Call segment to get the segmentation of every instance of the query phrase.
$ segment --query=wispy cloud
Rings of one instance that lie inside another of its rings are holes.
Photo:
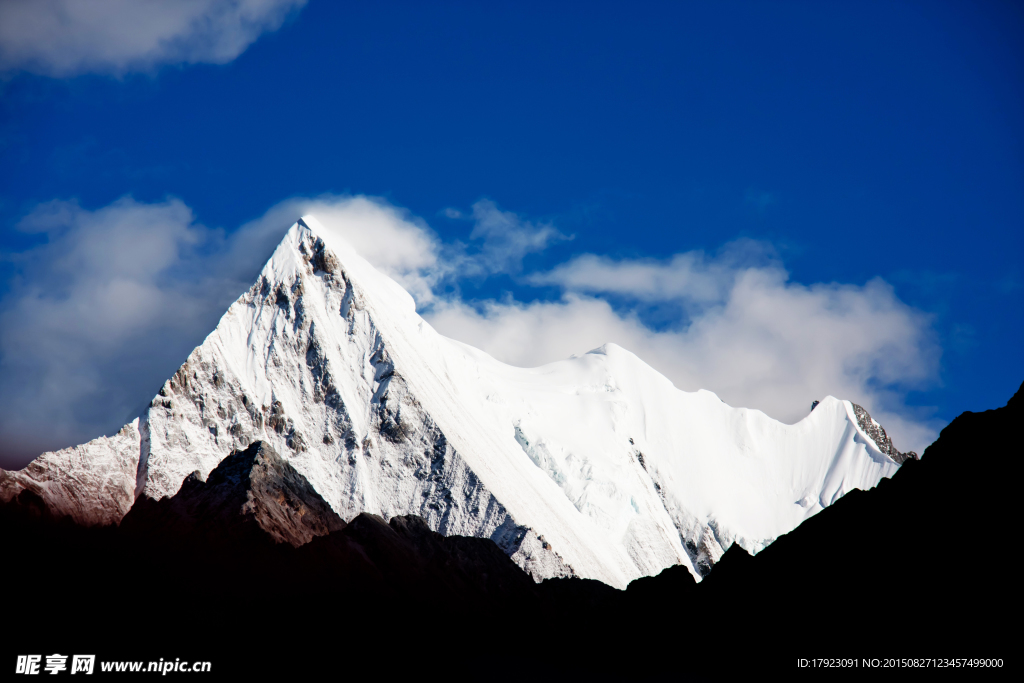
[[[470,275],[488,275],[500,273],[517,273],[521,271],[524,257],[531,253],[541,252],[554,242],[572,239],[549,223],[535,223],[524,219],[512,212],[501,210],[492,200],[484,199],[475,203],[472,208],[472,219],[475,223],[469,238],[480,244],[476,251],[461,255],[460,268]]]
[[[41,451],[78,443],[115,430],[142,406],[212,328],[229,303],[247,288],[289,225],[308,212],[346,237],[361,254],[412,292],[423,314],[441,333],[483,349],[503,362],[531,367],[614,342],[633,351],[683,389],[710,388],[732,405],[758,408],[787,422],[806,415],[811,401],[830,394],[860,402],[889,429],[900,448],[920,448],[934,438],[937,428],[905,406],[906,391],[936,380],[938,352],[928,316],[902,303],[880,278],[863,284],[794,284],[770,244],[736,241],[715,253],[687,252],[665,259],[616,259],[586,253],[545,272],[522,273],[524,257],[566,237],[550,224],[531,222],[484,199],[472,208],[467,242],[443,242],[423,220],[382,200],[358,195],[287,199],[231,233],[202,225],[180,199],[148,204],[125,198],[93,212],[66,200],[43,203],[22,220],[18,228],[44,238],[40,246],[7,257],[17,273],[0,305],[0,466],[19,466]],[[455,286],[463,276],[484,277],[498,273],[517,274],[521,281],[561,288],[559,300],[463,300]],[[645,305],[674,303],[683,313],[671,324],[654,329],[637,314]]]
[[[164,64],[226,63],[236,58],[263,33],[278,29],[290,13],[302,7],[307,0],[52,0],[4,0],[0,5],[0,72],[26,71],[47,76],[64,77],[90,72],[122,75],[131,71],[147,71]]]
[[[700,251],[693,251],[677,254],[667,260],[645,259],[615,259],[593,254],[583,254],[547,272],[533,273],[528,278],[531,283],[539,285],[557,285],[568,291],[611,294],[634,298],[641,301],[657,302],[670,300],[682,303],[692,309],[720,303],[733,286],[738,275],[747,267],[781,268],[775,250],[768,243],[743,239],[726,244],[713,258]]]

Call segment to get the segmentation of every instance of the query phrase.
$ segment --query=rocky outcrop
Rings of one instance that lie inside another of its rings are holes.
[[[881,452],[893,459],[899,465],[910,459],[916,460],[920,457],[915,451],[901,452],[896,449],[883,427],[871,417],[865,409],[858,405],[851,402],[852,407],[860,429],[872,439]]]
[[[189,475],[175,496],[157,501],[143,497],[123,519],[122,526],[126,531],[151,533],[158,532],[192,537],[257,536],[261,532],[277,543],[287,543],[295,547],[306,544],[314,538],[345,528],[345,522],[339,517],[301,474],[285,461],[266,443],[257,441],[244,450],[234,452],[222,461],[204,481],[197,472]]]

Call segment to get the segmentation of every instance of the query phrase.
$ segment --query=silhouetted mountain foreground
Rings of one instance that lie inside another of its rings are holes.
[[[157,501],[141,498],[117,528],[83,528],[47,517],[46,509],[28,490],[0,511],[5,551],[2,570],[5,668],[20,654],[97,654],[100,660],[211,660],[214,675],[328,673],[337,678],[357,673],[387,679],[406,674],[454,676],[471,679],[597,677],[727,678],[739,673],[810,674],[796,665],[799,658],[1004,658],[1004,669],[972,672],[1004,677],[1013,663],[1017,598],[1011,522],[1017,520],[1014,476],[1024,401],[1019,390],[1004,408],[956,417],[919,461],[907,460],[894,477],[870,491],[854,491],[753,557],[734,545],[699,586],[681,565],[632,583],[626,592],[581,579],[551,579],[537,585],[489,539],[439,536],[413,515],[387,521],[363,513],[346,525],[298,472],[261,441],[229,457],[204,481],[189,476],[176,496]]]

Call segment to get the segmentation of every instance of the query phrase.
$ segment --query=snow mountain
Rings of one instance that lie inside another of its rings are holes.
[[[291,227],[252,287],[229,308],[215,329],[159,391],[143,414],[112,436],[40,456],[20,472],[0,472],[0,501],[8,502],[25,490],[40,497],[52,512],[85,525],[116,524],[140,501],[174,497],[184,485],[196,490],[225,459],[259,441],[279,456],[267,465],[309,499],[323,500],[344,523],[364,512],[389,518],[416,514],[439,534],[489,538],[535,579],[579,575],[623,589],[630,581],[682,563],[699,581],[734,543],[754,554],[851,490],[871,488],[915,454],[897,452],[883,429],[860,406],[828,396],[797,424],[785,425],[756,410],[729,407],[710,391],[684,392],[624,348],[609,344],[583,355],[532,369],[510,367],[471,347],[441,336],[417,314],[410,294],[359,256],[341,236],[307,215]],[[281,536],[287,542],[310,535],[290,511],[278,521],[294,531]]]

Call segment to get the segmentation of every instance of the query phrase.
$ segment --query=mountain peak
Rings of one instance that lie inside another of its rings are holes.
[[[343,521],[365,513],[391,518],[415,514],[439,534],[487,537],[536,579],[560,576],[594,578],[616,587],[680,563],[700,579],[733,543],[755,553],[852,489],[871,487],[897,470],[896,452],[867,432],[854,404],[828,397],[797,425],[784,425],[755,410],[729,407],[709,391],[683,392],[627,350],[610,343],[585,355],[530,369],[507,366],[474,349],[442,337],[416,313],[414,300],[398,284],[372,267],[337,232],[306,215],[290,228],[251,288],[231,306],[208,337],[164,385],[143,415],[115,436],[42,456],[21,472],[0,474],[0,496],[8,501],[24,488],[34,491],[55,511],[92,525],[117,523],[133,508],[189,491],[226,486],[236,469],[248,478],[247,495],[261,529],[281,541],[302,542],[315,531],[296,523],[290,504],[278,509],[259,493],[257,465],[276,482],[294,481],[296,500],[327,520],[319,499]]]

